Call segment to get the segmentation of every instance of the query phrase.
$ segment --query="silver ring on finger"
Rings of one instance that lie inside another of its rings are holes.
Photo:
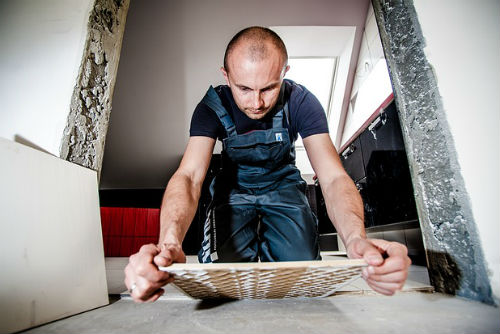
[[[135,282],[133,282],[129,290],[128,291],[131,296],[132,294],[135,288],[136,290],[137,286]]]

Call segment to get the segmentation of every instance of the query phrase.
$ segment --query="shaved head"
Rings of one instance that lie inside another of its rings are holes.
[[[262,27],[251,27],[243,30],[234,36],[228,45],[225,53],[224,64],[221,71],[231,92],[237,106],[249,118],[254,120],[261,119],[272,110],[277,103],[284,77],[289,68],[287,64],[288,56],[284,43],[278,35],[270,29]]]
[[[224,67],[227,72],[229,72],[229,59],[236,48],[241,48],[247,58],[254,62],[258,62],[268,58],[270,56],[277,50],[281,56],[281,60],[283,63],[283,67],[287,65],[288,56],[286,48],[281,38],[273,31],[264,27],[253,26],[242,30],[235,35],[228,44],[224,57]]]

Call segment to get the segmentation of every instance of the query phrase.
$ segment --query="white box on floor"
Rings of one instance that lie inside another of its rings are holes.
[[[108,300],[98,198],[98,189],[96,172],[6,139],[0,138],[0,236],[0,329],[1,333],[13,332],[35,326],[108,304]]]

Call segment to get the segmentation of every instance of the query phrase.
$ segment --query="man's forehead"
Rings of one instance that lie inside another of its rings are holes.
[[[228,73],[234,84],[250,87],[258,86],[262,87],[271,85],[273,83],[281,81],[282,67],[279,59],[266,59],[259,61],[254,61],[247,58],[243,58],[238,62],[235,56],[234,61],[230,61],[229,65],[231,69]]]
[[[243,39],[236,44],[233,48],[231,52],[228,56],[228,63],[241,62],[246,60],[253,62],[257,62],[269,59],[275,60],[281,60],[281,55],[278,49],[274,44],[269,41],[258,41],[246,39]]]

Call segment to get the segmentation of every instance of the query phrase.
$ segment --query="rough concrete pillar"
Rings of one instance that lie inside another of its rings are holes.
[[[488,303],[493,303],[491,288],[487,274],[485,262],[468,196],[461,173],[453,140],[446,117],[434,72],[427,60],[423,49],[425,44],[412,0],[372,0],[375,13],[390,72],[411,172],[419,218],[428,262],[428,266],[431,282],[437,291],[458,295]]]
[[[89,17],[87,37],[78,78],[73,94],[67,123],[63,136],[60,152],[62,158],[80,165],[97,171],[99,176],[102,166],[105,141],[111,109],[112,96],[116,77],[125,25],[130,0],[96,0]]]

